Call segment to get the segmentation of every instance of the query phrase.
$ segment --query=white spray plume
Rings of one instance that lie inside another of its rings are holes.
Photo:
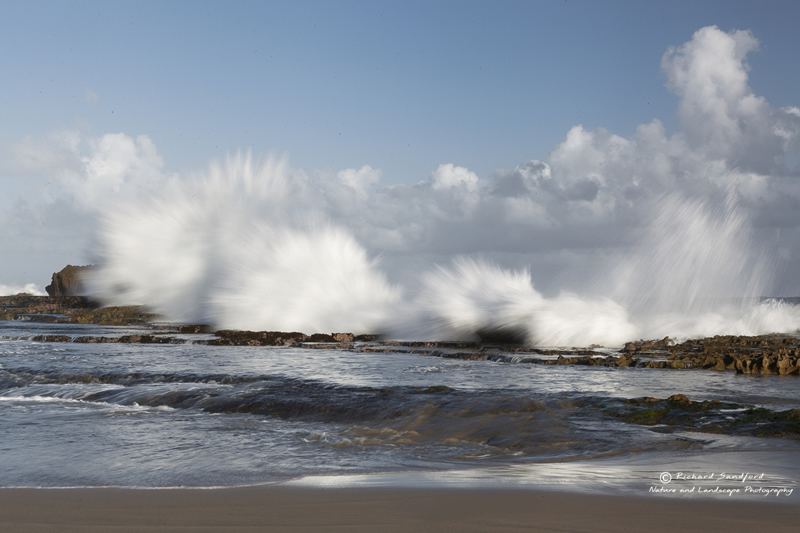
[[[749,87],[746,57],[759,43],[748,31],[725,32],[711,26],[698,30],[687,44],[668,50],[660,63],[669,89],[678,96],[681,130],[669,135],[659,120],[640,125],[629,138],[576,125],[547,156],[483,178],[454,163],[443,164],[418,184],[379,186],[383,171],[368,165],[342,171],[285,169],[281,160],[257,166],[241,155],[190,181],[161,174],[161,159],[149,138],[109,134],[89,144],[89,154],[73,162],[59,180],[81,205],[104,205],[98,255],[103,264],[93,286],[110,303],[145,303],[175,319],[257,329],[392,331],[396,337],[445,339],[505,336],[541,345],[618,345],[633,338],[688,337],[732,333],[794,332],[800,325],[795,307],[784,302],[757,303],[763,295],[796,295],[800,219],[795,208],[799,198],[797,155],[800,141],[800,111],[795,107],[773,108]],[[58,161],[79,150],[72,135],[56,151],[28,145],[25,161]],[[416,297],[404,302],[369,258],[378,255],[394,280],[402,280]],[[596,282],[589,292],[580,290],[593,273]],[[772,264],[779,259],[783,264],[776,279]],[[22,228],[39,227],[18,216]]]
[[[325,225],[312,225],[305,229],[278,228],[262,224],[243,235],[243,242],[232,251],[221,281],[210,299],[211,322],[225,328],[314,332],[353,332],[362,333],[382,331],[388,317],[388,305],[398,300],[399,292],[387,284],[384,276],[377,271],[375,263],[369,260],[365,251],[347,231]]]
[[[100,240],[100,266],[88,281],[91,292],[110,305],[144,304],[174,320],[186,322],[207,322],[218,326],[257,329],[275,329],[330,332],[345,329],[361,332],[381,330],[386,310],[400,295],[387,281],[357,242],[345,232],[321,222],[308,224],[310,214],[298,212],[289,199],[290,186],[284,174],[284,161],[269,160],[262,165],[254,165],[250,157],[242,154],[229,158],[225,166],[213,165],[207,174],[190,180],[170,182],[158,196],[131,201],[105,210]]]
[[[419,311],[416,320],[408,320],[402,323],[403,330],[393,333],[401,337],[440,340],[512,339],[535,345],[554,346],[584,346],[595,343],[610,346],[617,346],[634,337],[637,331],[628,321],[625,309],[608,299],[586,299],[567,292],[553,298],[545,298],[533,288],[529,270],[515,271],[506,270],[482,260],[461,257],[455,259],[451,268],[438,267],[424,276],[420,293],[413,307]]]
[[[23,286],[14,284],[0,284],[0,296],[11,296],[19,294],[28,294],[34,296],[43,296],[47,295],[34,283],[28,283]]]
[[[605,271],[592,298],[566,292],[547,298],[534,289],[529,269],[510,271],[483,259],[457,257],[450,267],[437,267],[421,275],[415,299],[401,303],[399,288],[392,287],[352,234],[307,211],[285,174],[283,161],[270,160],[255,166],[249,156],[239,155],[191,180],[170,180],[159,195],[118,204],[103,213],[104,230],[99,237],[101,264],[87,283],[95,295],[110,304],[144,304],[176,321],[209,323],[218,327],[258,330],[385,332],[394,337],[421,340],[454,340],[505,339],[543,346],[619,346],[629,340],[667,336],[680,338],[727,333],[754,334],[793,330],[800,326],[800,313],[795,306],[774,303],[758,304],[757,297],[769,281],[767,262],[750,239],[750,222],[731,193],[718,202],[668,195],[640,206],[650,213],[650,223],[638,234],[638,245],[618,257],[617,266]]]
[[[771,284],[770,257],[752,241],[752,226],[745,210],[739,208],[736,196],[731,189],[719,197],[690,198],[678,193],[665,194],[641,203],[641,210],[650,214],[647,226],[641,229],[633,245],[618,255],[611,275],[612,297],[636,313],[652,311],[690,313],[719,306],[721,302],[737,299],[741,301],[761,297]],[[605,285],[610,280],[604,279],[598,283]]]
[[[610,272],[600,276],[595,282],[595,292],[610,289],[610,296],[628,309],[641,337],[650,339],[669,336],[677,340],[717,335],[757,335],[778,332],[792,332],[800,328],[800,307],[775,300],[760,301],[772,283],[773,258],[762,244],[754,242],[751,222],[746,210],[742,209],[734,189],[729,187],[716,196],[708,195],[702,198],[690,198],[677,193],[667,194],[642,202],[641,209],[651,214],[649,224],[640,231],[633,246],[616,256],[615,263]]]

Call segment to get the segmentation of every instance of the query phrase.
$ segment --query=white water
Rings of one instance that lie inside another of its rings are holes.
[[[726,472],[759,470],[779,485],[797,487],[800,446],[795,440],[704,433],[673,426],[673,432],[627,423],[604,414],[600,406],[622,405],[625,399],[647,396],[662,398],[681,392],[695,401],[715,400],[780,411],[800,406],[796,381],[782,376],[738,375],[732,372],[661,371],[650,369],[617,369],[573,365],[553,366],[473,361],[402,352],[376,354],[343,349],[306,349],[291,347],[222,347],[202,345],[47,342],[8,339],[37,335],[118,336],[123,333],[160,334],[155,328],[0,321],[0,422],[3,427],[0,487],[213,487],[268,483],[322,475],[346,476],[392,472],[402,477],[416,471],[424,483],[431,475],[462,479],[465,484],[547,483],[536,471],[550,463],[560,469],[578,458],[586,476],[560,478],[567,490],[609,490],[608,484],[592,475],[612,463],[625,469],[618,481],[643,494],[662,471]],[[726,416],[727,408],[708,412],[717,419]]]
[[[39,288],[40,287],[33,283],[28,283],[24,285],[12,284],[0,284],[0,296],[8,296],[23,293],[35,296],[43,296],[47,294]]]
[[[716,201],[667,195],[641,207],[652,212],[650,227],[640,229],[636,243],[599,272],[591,297],[566,292],[548,299],[535,290],[529,270],[510,271],[485,260],[457,257],[450,264],[419,273],[419,284],[404,291],[388,282],[377,263],[353,237],[295,199],[282,162],[269,161],[259,167],[240,155],[194,179],[173,182],[156,198],[149,197],[112,206],[104,212],[98,254],[102,263],[87,282],[93,295],[113,305],[144,304],[176,321],[210,323],[218,327],[257,330],[298,330],[306,333],[348,331],[359,333],[383,332],[393,337],[420,340],[470,340],[481,334],[510,335],[535,345],[582,346],[592,345],[619,346],[630,340],[669,336],[676,339],[721,334],[755,334],[796,331],[800,325],[800,308],[775,301],[759,303],[758,298],[770,289],[770,256],[751,242],[749,221],[731,193]]]
[[[249,157],[239,156],[228,161],[225,167],[213,166],[208,174],[183,182],[172,183],[160,198],[132,201],[105,211],[100,242],[101,267],[88,280],[90,293],[113,305],[144,304],[177,321],[210,323],[222,327],[263,330],[338,331],[370,332],[380,328],[387,316],[388,306],[399,299],[399,291],[391,285],[349,233],[292,208],[282,162],[269,161],[261,167],[254,167]]]

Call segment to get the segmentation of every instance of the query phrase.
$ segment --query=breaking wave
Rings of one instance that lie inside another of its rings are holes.
[[[769,289],[771,276],[769,255],[752,242],[749,221],[731,192],[714,201],[671,195],[641,205],[652,212],[649,227],[639,229],[632,245],[599,270],[588,296],[567,292],[547,298],[536,290],[529,270],[508,270],[483,258],[457,257],[448,266],[436,266],[418,275],[418,284],[403,291],[388,282],[379,265],[347,230],[336,226],[297,199],[281,160],[255,165],[249,156],[239,155],[193,179],[170,182],[159,195],[120,203],[104,210],[98,243],[100,264],[87,283],[92,295],[111,305],[145,304],[174,321],[209,323],[224,328],[318,332],[384,333],[390,337],[419,340],[500,340],[552,346],[617,346],[637,338],[682,338],[723,334],[757,334],[796,331],[800,325],[800,309],[786,302],[759,298]]]
[[[99,236],[100,267],[91,274],[87,284],[92,295],[111,305],[145,305],[175,321],[208,323],[223,327],[251,329],[372,332],[382,327],[390,305],[399,300],[399,290],[389,284],[362,247],[345,231],[321,220],[312,213],[302,212],[291,206],[283,162],[270,161],[255,167],[249,157],[241,155],[229,159],[225,166],[213,165],[207,174],[184,182],[171,182],[159,197],[134,200],[103,212],[103,230]]]
[[[44,296],[47,294],[39,288],[39,286],[33,283],[28,283],[24,285],[10,284],[0,284],[0,296],[9,296],[19,294],[21,293],[28,294],[35,296]]]

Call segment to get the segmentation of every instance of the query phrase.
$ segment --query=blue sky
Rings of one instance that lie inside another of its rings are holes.
[[[367,164],[381,169],[386,183],[413,183],[427,177],[440,163],[462,164],[483,178],[499,167],[508,169],[527,159],[541,158],[576,124],[630,136],[637,125],[658,117],[670,132],[676,130],[675,97],[666,90],[658,62],[668,46],[684,43],[698,28],[715,23],[721,30],[750,29],[762,43],[762,50],[750,56],[752,88],[775,106],[795,104],[800,71],[797,2],[184,2],[0,2],[0,42],[3,48],[0,135],[13,139],[73,128],[95,135],[106,133],[147,134],[156,144],[168,170],[195,170],[228,152],[250,147],[255,153],[287,153],[294,167],[342,169]]]
[[[658,194],[719,196],[722,180],[732,183],[760,241],[773,243],[784,278],[776,283],[782,294],[800,294],[800,287],[788,273],[800,266],[800,215],[794,215],[799,198],[800,74],[800,3],[787,1],[619,2],[578,1],[526,2],[0,2],[0,237],[5,254],[0,261],[0,285],[45,284],[51,273],[68,263],[86,264],[104,256],[98,244],[109,202],[144,194],[151,203],[167,181],[204,171],[210,162],[245,149],[260,155],[288,155],[295,204],[309,205],[352,234],[372,257],[383,256],[390,276],[459,255],[485,254],[505,266],[531,269],[536,287],[573,287],[564,278],[588,280],[591,268],[630,244],[630,232],[649,223],[639,199]]]

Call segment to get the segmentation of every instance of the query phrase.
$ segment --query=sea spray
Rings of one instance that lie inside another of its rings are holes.
[[[192,179],[172,179],[158,192],[102,207],[98,254],[100,265],[86,282],[92,295],[111,305],[143,304],[175,321],[208,323],[217,327],[258,330],[299,330],[307,333],[342,331],[380,333],[402,339],[511,341],[543,346],[618,346],[638,338],[683,338],[722,334],[755,334],[796,331],[800,325],[800,309],[779,301],[760,303],[771,282],[769,255],[751,238],[750,220],[730,188],[716,200],[667,194],[639,206],[650,214],[648,227],[638,229],[633,244],[617,256],[611,267],[598,268],[593,291],[586,293],[565,292],[547,298],[536,290],[529,269],[509,270],[484,258],[456,257],[451,263],[421,270],[405,292],[389,283],[377,264],[348,230],[333,225],[299,191],[303,186],[286,177],[285,161],[269,160],[257,166],[248,155],[238,155]]]
[[[527,339],[527,317],[513,312],[527,301],[537,301],[542,298],[533,288],[528,270],[508,271],[486,261],[460,257],[454,260],[452,267],[437,266],[422,276],[419,294],[410,305],[413,310],[411,319],[401,324],[402,330],[392,332],[395,336],[436,340],[478,340],[482,337],[492,337],[523,341]]]
[[[282,161],[270,160],[255,166],[250,157],[242,154],[229,158],[225,165],[213,165],[207,174],[170,183],[156,195],[112,205],[102,211],[102,230],[98,238],[100,264],[87,283],[91,293],[109,305],[144,304],[174,321],[211,323],[216,326],[263,330],[340,331],[370,332],[382,329],[387,307],[399,298],[399,291],[389,284],[353,237],[294,203]]]
[[[739,203],[735,189],[730,185],[716,197],[691,198],[675,193],[669,193],[642,202],[641,209],[651,212],[650,223],[644,228],[640,228],[633,246],[617,255],[611,268],[604,271],[596,278],[594,292],[603,292],[629,310],[640,337],[682,339],[727,334],[750,335],[796,331],[800,326],[800,309],[793,305],[776,301],[763,301],[762,296],[771,290],[773,271],[771,256],[763,244],[753,241],[751,223],[747,212]]]
[[[20,294],[29,294],[35,296],[43,296],[47,294],[39,288],[39,286],[34,283],[28,283],[24,285],[14,284],[0,284],[0,296],[10,296]]]
[[[209,299],[210,322],[224,328],[314,332],[353,331],[359,333],[371,333],[385,329],[390,304],[398,300],[399,292],[388,284],[364,250],[351,235],[342,229],[319,223],[302,229],[282,228],[262,224],[246,234],[245,244],[234,249],[224,272]]]
[[[568,292],[546,298],[534,289],[529,270],[508,271],[483,259],[456,258],[450,267],[438,266],[424,275],[415,305],[416,315],[399,323],[403,327],[394,334],[406,338],[521,341],[538,346],[587,346],[593,344],[614,347],[636,338],[664,338],[682,339],[725,334],[750,335],[796,331],[800,326],[800,307],[777,300],[763,300],[772,282],[772,260],[763,246],[753,241],[750,221],[746,211],[738,204],[734,188],[729,187],[717,198],[692,198],[668,193],[641,203],[640,209],[651,213],[649,225],[637,229],[631,246],[616,256],[609,268],[598,268],[591,297]]]
[[[534,289],[529,270],[510,271],[481,259],[459,257],[454,260],[451,267],[437,267],[424,276],[420,293],[413,305],[418,311],[416,323],[405,322],[406,329],[395,333],[400,336],[414,338],[477,340],[508,340],[548,346],[586,346],[594,343],[618,347],[635,336],[637,330],[629,323],[626,310],[608,298],[588,299],[567,292],[547,299]]]
[[[642,203],[641,210],[651,213],[650,222],[640,233],[633,246],[618,255],[609,278],[598,282],[612,289],[609,296],[637,314],[648,314],[677,312],[686,314],[713,310],[725,303],[745,304],[763,295],[771,288],[772,276],[768,254],[753,242],[751,224],[746,212],[738,205],[734,193],[731,189],[721,199],[689,198],[677,193],[665,194]]]

